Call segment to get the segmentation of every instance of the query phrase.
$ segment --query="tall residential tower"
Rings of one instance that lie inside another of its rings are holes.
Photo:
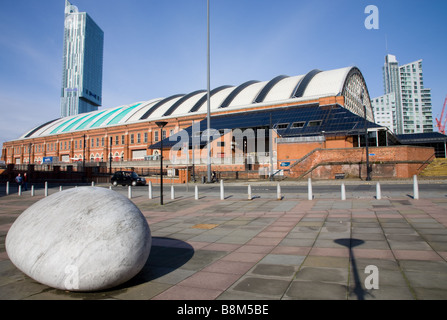
[[[65,117],[98,110],[102,102],[102,83],[103,55],[104,33],[87,13],[83,12],[79,12],[78,8],[66,0],[65,5],[65,23],[64,40],[63,63],[62,89],[61,96],[61,117]]]
[[[372,99],[372,103],[377,123],[388,127],[397,134],[420,133],[433,131],[433,126],[431,96],[431,90],[424,87],[423,77],[422,60],[417,61],[401,66],[394,55],[386,55],[383,70],[384,87],[385,95]]]

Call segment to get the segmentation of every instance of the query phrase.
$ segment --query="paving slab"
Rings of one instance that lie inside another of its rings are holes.
[[[186,188],[176,189],[176,200],[166,198],[164,207],[160,205],[158,199],[148,199],[146,187],[134,190],[132,200],[140,209],[150,225],[153,238],[151,253],[146,264],[137,276],[119,287],[97,293],[74,293],[53,289],[38,283],[26,276],[9,261],[4,244],[7,232],[14,221],[26,208],[43,198],[43,194],[31,198],[27,193],[20,197],[16,194],[0,196],[0,299],[9,300],[258,300],[382,300],[447,299],[447,200],[441,191],[419,201],[398,193],[385,194],[386,199],[377,200],[369,193],[355,194],[354,189],[347,193],[352,199],[342,201],[339,194],[316,194],[314,200],[307,200],[306,195],[285,193],[282,200],[276,200],[276,194],[269,195],[261,194],[250,201],[240,194],[228,194],[225,200],[220,200],[218,190],[201,194],[200,200],[194,200],[192,187],[187,193]],[[378,273],[378,288],[366,288],[373,279],[367,271],[369,266],[375,266]],[[127,195],[126,188],[116,188],[117,192]],[[53,188],[49,194],[56,193],[58,188]]]

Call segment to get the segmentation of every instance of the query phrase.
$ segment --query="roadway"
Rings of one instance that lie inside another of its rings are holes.
[[[341,184],[344,183],[347,197],[355,198],[376,197],[376,187],[377,181],[373,181],[367,182],[363,181],[343,180],[328,180],[326,181],[314,181],[312,184],[312,192],[315,198],[338,198],[341,192]],[[248,190],[250,184],[253,197],[276,198],[278,182],[258,181],[246,182],[229,181],[224,183],[225,197],[247,198]],[[414,192],[412,180],[399,180],[391,181],[380,181],[380,188],[383,197],[394,198],[412,196]],[[206,196],[219,197],[220,193],[220,183],[202,184],[203,183],[191,184],[173,185],[176,197],[194,197],[195,184],[198,186],[200,196]],[[421,197],[431,198],[436,197],[447,197],[447,180],[433,180],[425,181],[423,180],[418,182],[418,187]],[[307,181],[285,181],[279,183],[281,187],[281,195],[285,198],[307,198],[308,190],[308,186]],[[132,197],[148,196],[148,186],[137,186],[132,188]],[[171,184],[164,182],[164,199],[170,199],[171,188]],[[128,187],[122,186],[117,186],[112,189],[128,196]],[[154,198],[159,197],[160,191],[159,184],[153,184],[153,194]],[[50,190],[49,194],[60,191],[60,186],[54,184],[49,186]],[[35,195],[43,194],[43,185],[37,185],[35,188]],[[6,185],[2,183],[0,186],[0,196],[6,195]],[[17,193],[17,186],[13,182],[10,186],[10,194]],[[30,194],[30,186],[28,186],[28,191],[23,191],[23,197]],[[63,190],[71,188],[75,185],[64,185]],[[100,184],[99,187],[110,187],[110,184]]]

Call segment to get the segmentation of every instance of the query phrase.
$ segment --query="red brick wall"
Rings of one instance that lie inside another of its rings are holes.
[[[344,148],[340,149],[317,149],[304,159],[292,165],[290,171],[285,174],[295,178],[311,176],[318,179],[329,179],[334,178],[336,173],[344,173],[348,176],[361,178],[366,176],[366,157],[365,148]],[[393,146],[391,147],[375,147],[369,148],[370,155],[369,160],[372,167],[372,175],[377,177],[400,178],[408,178],[420,172],[427,165],[426,161],[434,155],[434,149],[427,147],[405,146]],[[310,169],[312,172],[307,173]]]

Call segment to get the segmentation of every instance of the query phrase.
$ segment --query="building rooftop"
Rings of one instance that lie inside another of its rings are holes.
[[[237,111],[265,105],[270,106],[288,103],[309,101],[325,97],[344,95],[347,89],[350,96],[358,95],[357,100],[359,100],[360,92],[352,92],[354,88],[348,87],[347,81],[353,73],[360,75],[361,81],[365,82],[359,70],[355,67],[348,67],[329,71],[312,70],[305,75],[293,76],[279,76],[269,81],[249,81],[237,86],[221,86],[210,91],[210,102],[211,112],[226,111]],[[165,98],[160,98],[138,102],[113,108],[52,120],[25,133],[20,139],[34,138],[75,132],[134,123],[162,120],[196,114],[207,114],[207,90],[199,90],[188,94],[178,94]],[[366,103],[370,107],[369,94],[365,94]]]

